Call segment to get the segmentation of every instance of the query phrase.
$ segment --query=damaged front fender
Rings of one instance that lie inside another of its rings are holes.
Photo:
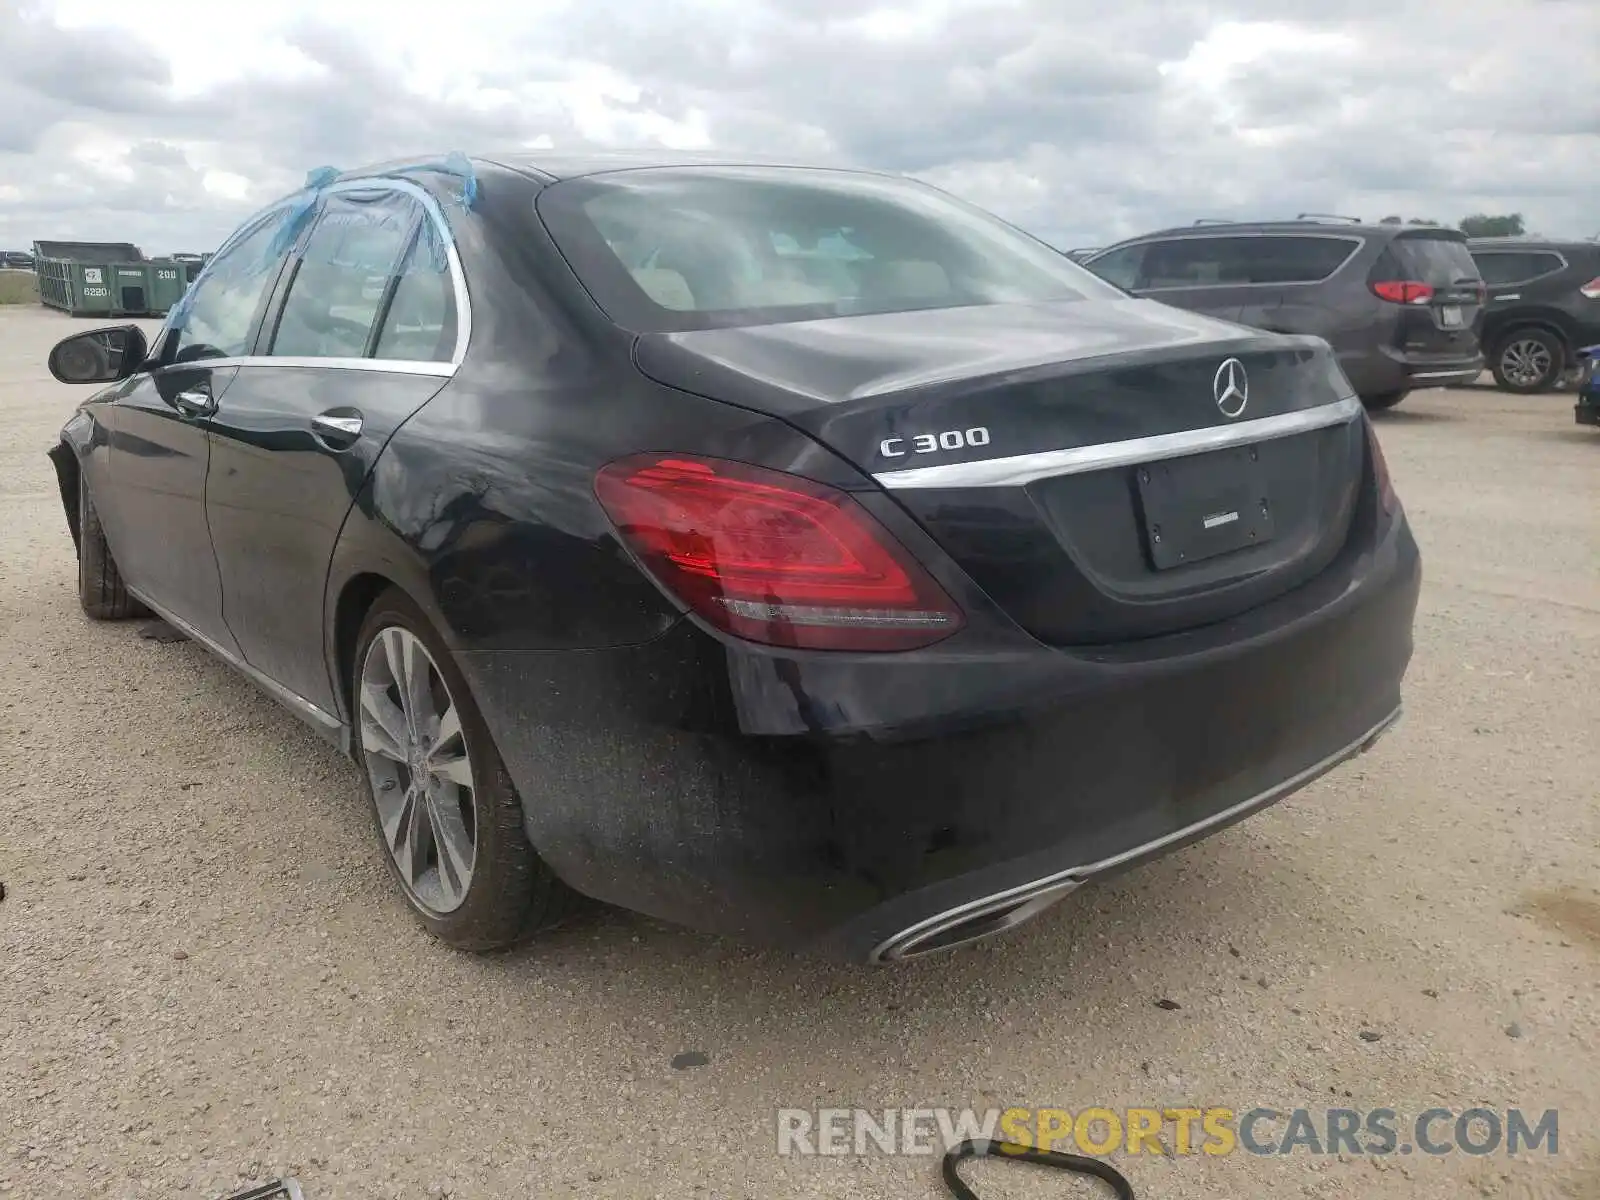
[[[63,439],[50,449],[47,453],[54,466],[64,513],[75,548],[80,550],[79,507],[79,474],[80,468],[77,454],[63,432]]]
[[[79,545],[79,507],[81,462],[88,453],[95,435],[95,421],[86,401],[65,424],[56,443],[46,452],[55,470],[64,513],[75,547]]]

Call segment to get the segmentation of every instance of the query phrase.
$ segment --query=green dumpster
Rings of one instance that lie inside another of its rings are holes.
[[[77,315],[96,316],[161,315],[170,304],[157,307],[159,291],[169,296],[176,286],[177,290],[170,303],[182,296],[182,272],[169,264],[164,267],[146,262],[136,245],[121,243],[36,242],[35,251],[42,304]],[[171,273],[164,279],[157,274],[163,270]]]
[[[184,263],[173,259],[153,259],[145,265],[149,276],[149,311],[154,315],[165,315],[181,300],[189,284],[189,276]]]
[[[167,257],[176,262],[185,270],[187,282],[193,283],[206,263],[212,257],[210,253],[175,252]]]
[[[153,311],[151,305],[152,292],[151,267],[143,262],[125,262],[108,265],[112,284],[112,311],[114,315],[148,315]]]
[[[111,315],[111,289],[104,266],[80,263],[66,258],[42,257],[35,261],[41,304],[77,315]]]

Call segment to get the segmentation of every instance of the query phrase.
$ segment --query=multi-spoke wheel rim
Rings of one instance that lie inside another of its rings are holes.
[[[460,907],[470,886],[476,855],[476,828],[472,766],[462,732],[458,710],[438,667],[419,638],[400,626],[382,629],[368,646],[360,676],[359,717],[363,757],[386,846],[413,901],[429,912],[443,915]]]
[[[1548,377],[1553,361],[1553,356],[1548,346],[1542,341],[1535,339],[1523,339],[1511,343],[1503,350],[1501,362],[1502,370],[1506,377],[1519,386],[1530,387],[1540,384]]]

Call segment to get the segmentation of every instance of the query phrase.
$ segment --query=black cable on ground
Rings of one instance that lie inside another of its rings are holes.
[[[966,1158],[998,1157],[1005,1161],[1025,1162],[1096,1178],[1107,1184],[1118,1200],[1137,1200],[1130,1183],[1120,1172],[1103,1160],[1060,1152],[1037,1149],[1010,1142],[975,1139],[960,1143],[947,1151],[942,1162],[942,1177],[949,1191],[957,1200],[981,1200],[960,1176],[958,1169],[960,1163]]]

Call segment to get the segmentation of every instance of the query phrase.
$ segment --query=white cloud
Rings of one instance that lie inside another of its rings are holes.
[[[1266,216],[1312,210],[1457,219],[1473,211],[1521,211],[1543,231],[1588,236],[1600,230],[1600,90],[1593,89],[1581,48],[1600,44],[1600,4],[1592,0],[1521,0],[1514,10],[1438,0],[1215,0],[1203,6],[1132,4],[1110,9],[1089,0],[556,0],[506,6],[499,0],[342,0],[342,4],[248,0],[27,0],[20,14],[0,6],[0,246],[62,235],[189,245],[219,240],[245,212],[298,185],[308,168],[453,149],[640,144],[846,159],[923,175],[1061,244],[1087,244],[1201,216]]]

